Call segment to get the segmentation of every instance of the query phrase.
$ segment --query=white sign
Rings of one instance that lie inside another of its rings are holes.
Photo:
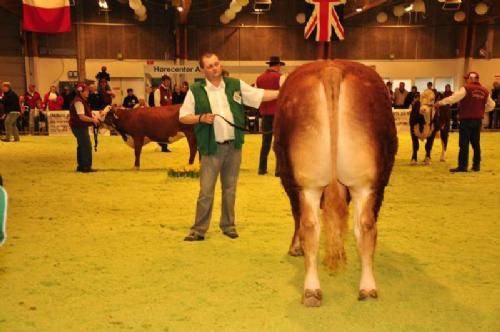
[[[61,136],[72,135],[71,129],[69,125],[69,111],[47,111],[48,119],[48,132],[49,136]],[[99,133],[104,135],[109,136],[109,131],[103,128],[99,129]],[[94,116],[99,116],[99,111],[93,111]],[[93,130],[91,126],[89,130]]]
[[[154,77],[160,77],[164,75],[179,74],[193,74],[202,72],[201,71],[198,65],[173,65],[169,66],[157,65],[145,65],[144,68],[145,73],[150,75]]]

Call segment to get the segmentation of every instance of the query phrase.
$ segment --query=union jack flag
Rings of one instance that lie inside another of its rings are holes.
[[[316,29],[316,41],[321,42],[328,42],[332,40],[344,40],[343,13],[346,0],[304,0],[308,3],[314,6],[312,13],[305,27],[304,34],[305,39],[308,39],[314,30]],[[332,37],[332,29],[335,35]]]

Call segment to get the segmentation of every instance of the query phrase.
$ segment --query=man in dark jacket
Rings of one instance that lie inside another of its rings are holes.
[[[99,111],[103,109],[105,105],[104,106],[104,101],[101,94],[96,90],[95,84],[90,84],[88,87],[89,91],[88,102],[92,110],[96,110]]]
[[[19,135],[19,131],[16,124],[17,120],[20,115],[20,108],[19,99],[17,95],[11,88],[10,82],[3,82],[2,84],[3,98],[4,112],[6,115],[5,120],[6,138],[1,140],[5,142],[10,142],[11,135],[12,137],[13,135],[16,142],[20,141]]]
[[[126,108],[134,108],[139,102],[138,98],[134,95],[133,89],[129,88],[128,90],[127,88],[127,95],[124,99],[122,105]]]
[[[95,77],[97,81],[98,82],[99,82],[104,79],[108,83],[110,80],[110,75],[107,71],[107,67],[106,66],[102,66],[101,71],[97,73]]]

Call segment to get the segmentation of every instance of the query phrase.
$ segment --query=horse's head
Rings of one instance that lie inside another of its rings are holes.
[[[116,110],[113,106],[109,105],[108,105],[100,112],[99,117],[100,120],[102,125],[108,129],[110,129],[114,128],[116,120],[119,118],[116,114]]]

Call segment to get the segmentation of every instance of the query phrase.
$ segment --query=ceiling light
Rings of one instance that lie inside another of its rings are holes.
[[[358,13],[363,11],[363,9],[361,8],[356,8],[356,12],[358,12]]]
[[[405,11],[406,12],[411,12],[413,9],[413,4],[412,4],[408,6],[404,9]]]
[[[177,6],[177,11],[182,12],[183,12],[183,8],[184,7],[180,6],[178,8]]]

